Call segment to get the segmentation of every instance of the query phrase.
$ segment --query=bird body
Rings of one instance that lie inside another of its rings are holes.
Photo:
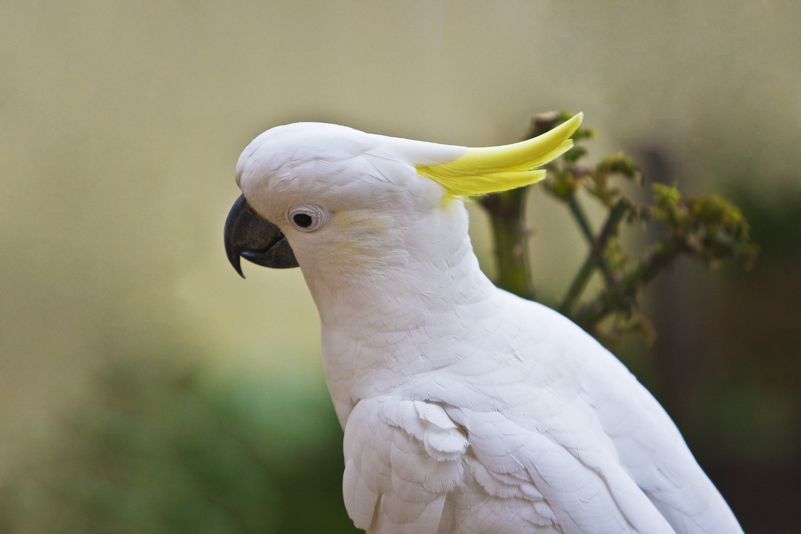
[[[546,307],[497,289],[480,269],[468,236],[468,217],[460,196],[510,188],[541,179],[543,171],[531,170],[567,150],[580,115],[539,139],[507,147],[472,149],[378,136],[335,125],[301,123],[270,129],[250,143],[237,164],[237,181],[246,200],[233,209],[225,232],[229,256],[239,270],[239,256],[267,266],[300,266],[320,315],[324,364],[329,388],[344,433],[345,469],[343,487],[346,508],[356,526],[374,534],[657,533],[734,533],[742,531],[729,508],[694,459],[674,424],[658,403],[610,352],[568,319]],[[249,238],[236,217],[247,208],[260,224],[273,226],[269,238]],[[270,248],[290,247],[296,263],[266,259]]]

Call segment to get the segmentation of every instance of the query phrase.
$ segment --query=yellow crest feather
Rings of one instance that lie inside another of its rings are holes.
[[[417,173],[442,185],[451,196],[463,196],[478,195],[509,190],[534,183],[544,178],[546,171],[534,169],[543,165],[561,155],[573,146],[570,137],[580,125],[584,114],[579,113],[561,125],[537,137],[513,144],[495,147],[469,148],[464,155],[450,162],[433,165],[416,165]]]

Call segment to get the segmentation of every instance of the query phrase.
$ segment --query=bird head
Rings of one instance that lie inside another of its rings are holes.
[[[502,147],[468,148],[374,135],[338,125],[315,123],[297,123],[272,128],[254,139],[242,153],[236,167],[236,180],[242,192],[229,214],[225,229],[225,248],[231,264],[242,275],[240,257],[259,265],[276,268],[301,267],[303,271],[320,267],[372,270],[381,266],[404,263],[410,255],[425,249],[435,254],[446,244],[440,237],[466,231],[466,218],[458,198],[506,190],[533,183],[543,178],[546,171],[536,169],[572,147],[570,137],[583,119],[580,113],[558,127],[533,139]]]

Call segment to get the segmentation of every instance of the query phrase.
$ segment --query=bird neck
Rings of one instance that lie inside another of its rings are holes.
[[[409,225],[403,238],[394,235],[394,242],[402,241],[402,247],[384,256],[385,261],[368,269],[351,269],[331,268],[328,262],[319,262],[312,267],[301,265],[321,318],[323,353],[329,387],[340,420],[344,425],[354,400],[373,394],[381,387],[394,387],[387,381],[376,377],[421,360],[420,352],[474,327],[487,307],[482,304],[498,291],[480,269],[467,232],[468,222],[466,210],[460,201],[452,201],[447,205],[432,211],[431,215]]]

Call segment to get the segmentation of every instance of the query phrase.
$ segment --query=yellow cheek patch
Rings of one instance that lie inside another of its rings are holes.
[[[558,157],[573,146],[570,137],[580,125],[584,114],[579,113],[561,125],[537,137],[517,143],[498,147],[469,148],[464,155],[450,162],[434,165],[416,165],[417,174],[433,180],[443,186],[450,196],[465,196],[478,195],[509,190],[534,183],[545,177],[545,171],[534,169]]]
[[[391,249],[388,244],[390,228],[386,220],[376,215],[358,214],[351,212],[339,212],[334,215],[331,222],[336,224],[336,232],[328,237],[325,246],[328,247],[327,261],[352,269],[361,266],[368,268],[375,268],[375,264],[386,261],[386,257]],[[390,241],[389,245],[398,245]]]

